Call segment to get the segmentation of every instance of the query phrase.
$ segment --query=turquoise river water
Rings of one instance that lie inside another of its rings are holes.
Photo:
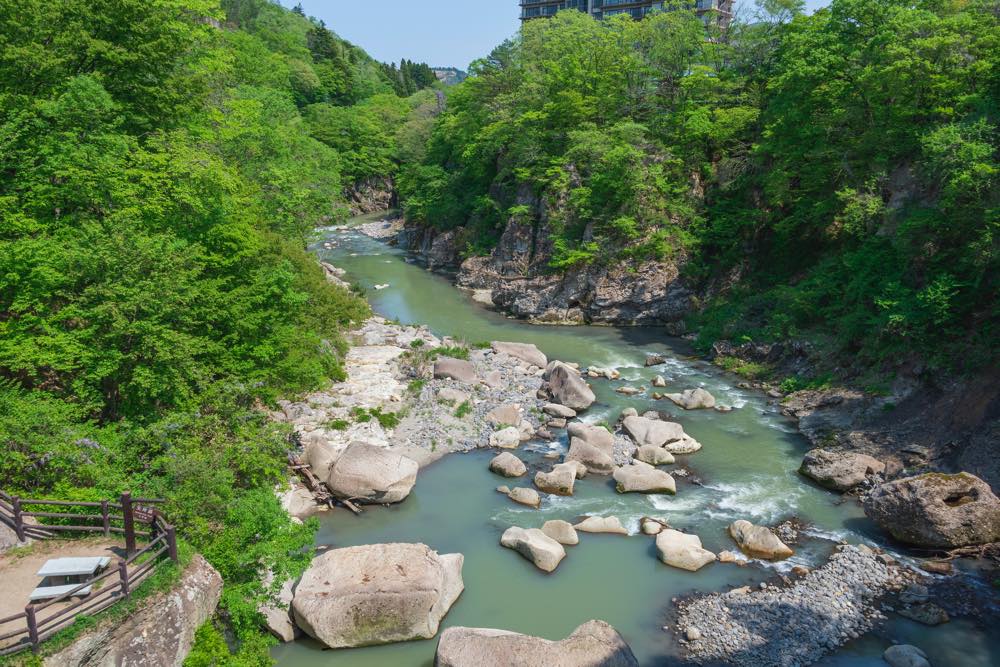
[[[337,510],[323,516],[317,544],[335,547],[392,541],[423,542],[442,553],[463,552],[465,591],[441,624],[501,628],[559,640],[588,619],[605,619],[623,634],[642,665],[684,665],[672,633],[661,629],[671,623],[672,598],[698,591],[713,591],[772,579],[794,565],[819,566],[839,540],[880,544],[881,536],[852,499],[846,502],[800,477],[795,471],[808,445],[772,402],[758,392],[736,388],[738,379],[691,355],[685,344],[653,328],[535,326],[482,309],[442,277],[424,271],[401,252],[352,231],[327,230],[315,247],[322,258],[346,270],[350,279],[366,287],[373,310],[386,317],[429,326],[437,335],[450,335],[471,342],[497,340],[533,342],[550,357],[622,370],[622,382],[592,381],[599,400],[585,415],[585,420],[614,422],[624,407],[667,410],[705,447],[693,456],[678,458],[704,486],[679,479],[677,496],[618,495],[607,477],[589,476],[577,483],[574,497],[546,496],[540,511],[520,507],[493,489],[505,481],[486,470],[490,451],[451,455],[421,471],[413,492],[405,502],[389,508],[369,508],[360,516]],[[545,575],[517,553],[499,546],[499,536],[509,526],[537,527],[551,518],[571,520],[590,513],[617,515],[634,534],[643,515],[663,517],[677,529],[698,534],[710,550],[735,549],[724,528],[737,517],[768,525],[795,516],[811,526],[793,558],[781,564],[744,567],[715,563],[693,574],[659,563],[651,537],[583,534],[556,571]],[[936,666],[986,667],[1000,664],[1000,638],[963,619],[932,629],[895,617],[884,630],[847,645],[818,665],[885,666],[880,655],[893,639],[922,646]],[[307,638],[274,649],[273,656],[281,667],[317,667],[432,666],[436,640],[345,650],[327,650]],[[645,396],[625,397],[613,391],[623,382],[647,384],[654,373],[666,376],[671,392],[701,385],[736,410],[679,412]],[[668,355],[668,365],[644,369],[644,358],[654,352]],[[521,453],[530,465],[541,465],[543,450],[527,445]],[[323,241],[337,244],[325,250]]]

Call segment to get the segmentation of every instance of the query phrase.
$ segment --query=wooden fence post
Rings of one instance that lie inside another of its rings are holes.
[[[121,497],[121,502],[123,514],[123,523],[126,545],[126,552],[127,556],[132,556],[136,550],[136,539],[134,525],[134,519],[130,492],[124,492]]]
[[[40,643],[34,607],[30,603],[25,609],[27,628],[29,638],[33,651],[37,652]]]
[[[12,508],[15,532],[19,541],[23,542],[26,541],[20,498],[16,496],[12,498]]]
[[[118,569],[121,589],[124,596],[129,597],[130,593],[128,577],[127,564],[124,559],[119,559],[118,564]]]
[[[176,533],[175,528],[171,525],[167,525],[165,529],[165,533],[168,549],[168,554],[170,558],[174,563],[178,563],[178,555],[176,541]]]
[[[102,500],[101,502],[102,524],[104,537],[108,537],[110,534],[110,525],[109,504],[107,500]]]

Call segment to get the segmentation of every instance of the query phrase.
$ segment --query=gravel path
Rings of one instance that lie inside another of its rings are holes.
[[[878,610],[878,600],[890,590],[902,587],[905,577],[900,569],[885,565],[875,552],[866,547],[844,546],[824,566],[810,573],[788,588],[770,587],[753,591],[746,588],[706,596],[683,602],[677,628],[691,658],[699,664],[731,664],[743,667],[800,667],[814,663],[828,652],[870,630],[886,617]]]

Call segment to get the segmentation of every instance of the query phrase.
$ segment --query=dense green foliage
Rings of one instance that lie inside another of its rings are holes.
[[[425,63],[416,63],[402,58],[398,67],[393,63],[383,65],[383,72],[392,83],[395,93],[402,97],[407,97],[423,89],[428,88],[437,82],[437,78],[433,70]]]
[[[260,631],[258,604],[270,597],[260,575],[273,571],[277,583],[301,570],[309,558],[314,526],[291,524],[272,491],[285,478],[290,432],[272,423],[261,408],[276,398],[310,390],[342,375],[343,327],[368,315],[367,307],[359,298],[329,284],[304,245],[315,226],[343,217],[341,185],[358,171],[353,161],[376,147],[329,145],[313,137],[307,117],[317,105],[349,104],[390,97],[401,111],[385,121],[404,127],[410,103],[395,96],[378,63],[318,23],[262,0],[122,0],[6,0],[0,4],[0,444],[0,487],[13,493],[87,500],[111,498],[124,491],[167,499],[165,510],[185,540],[205,556],[224,576],[223,617],[239,651],[234,664],[267,664],[267,639]]]
[[[989,0],[834,0],[829,8],[804,17],[796,0],[765,2],[751,24],[736,23],[725,33],[704,26],[688,11],[598,22],[579,12],[563,12],[551,20],[526,22],[519,36],[474,65],[469,79],[448,92],[448,108],[435,125],[423,161],[405,167],[398,182],[408,216],[444,228],[463,227],[469,253],[488,252],[509,220],[541,225],[555,248],[549,266],[557,272],[591,264],[682,256],[690,283],[727,286],[699,317],[704,340],[809,336],[867,363],[881,359],[903,361],[912,352],[942,363],[963,357],[974,365],[995,352],[1000,322],[998,284],[1000,27],[996,3]]]

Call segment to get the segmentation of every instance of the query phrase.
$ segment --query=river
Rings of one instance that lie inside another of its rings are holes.
[[[374,312],[407,323],[426,324],[436,335],[449,335],[471,342],[498,340],[533,342],[551,358],[621,369],[623,381],[647,384],[655,374],[664,374],[671,392],[702,385],[733,412],[683,411],[644,396],[624,397],[613,390],[623,382],[592,381],[599,401],[585,414],[586,421],[614,423],[623,408],[668,410],[704,447],[698,454],[678,458],[704,486],[679,478],[677,496],[617,495],[609,478],[591,475],[577,482],[574,497],[546,496],[540,510],[521,508],[493,489],[506,481],[486,470],[493,451],[451,455],[423,470],[408,500],[390,508],[368,508],[360,517],[340,510],[323,515],[317,544],[336,547],[392,541],[423,542],[442,553],[463,552],[465,590],[441,625],[496,627],[559,640],[588,619],[605,619],[625,637],[642,665],[680,664],[678,645],[662,627],[671,622],[672,597],[773,580],[794,565],[819,566],[839,540],[882,545],[882,537],[854,501],[826,491],[800,477],[796,471],[807,444],[771,398],[737,387],[738,379],[693,356],[686,344],[653,328],[535,326],[483,309],[443,278],[423,270],[399,251],[355,232],[328,230],[314,247],[322,258],[348,271],[348,279],[365,287]],[[573,520],[588,513],[617,515],[634,534],[643,515],[662,517],[679,530],[698,534],[710,551],[736,550],[724,528],[737,517],[769,525],[794,516],[810,525],[791,559],[776,565],[740,567],[716,562],[694,574],[668,567],[657,560],[652,537],[583,534],[556,571],[546,575],[512,551],[499,546],[499,536],[508,526],[538,527],[548,519]],[[817,665],[885,665],[880,656],[891,640],[914,643],[925,650],[935,666],[985,667],[1000,664],[1000,638],[988,636],[969,621],[957,620],[933,629],[893,616],[885,630],[847,645]],[[275,648],[272,655],[281,667],[432,666],[436,640],[330,652],[308,638]],[[656,352],[670,357],[666,366],[644,368],[645,357]],[[527,461],[544,453],[528,446]],[[323,248],[325,240],[337,243],[333,249]]]

